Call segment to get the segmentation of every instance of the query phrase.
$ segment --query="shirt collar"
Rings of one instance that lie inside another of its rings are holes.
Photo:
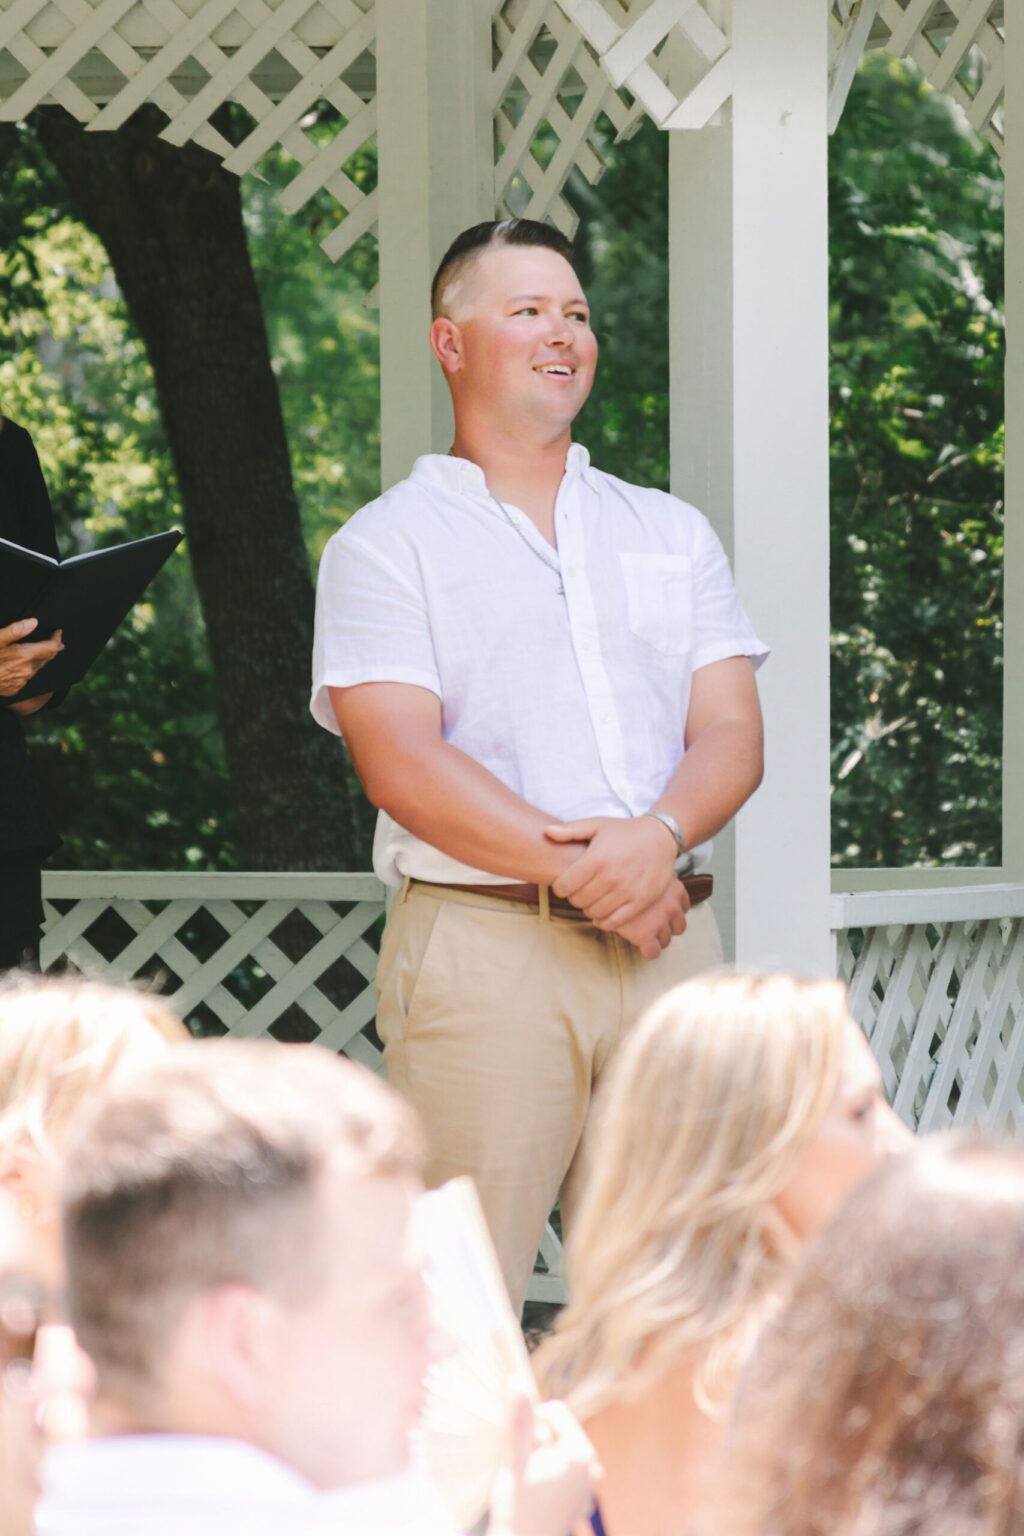
[[[454,490],[467,494],[488,494],[482,469],[472,461],[447,454],[427,454],[416,458],[410,477],[441,488]],[[596,473],[591,466],[589,453],[583,445],[572,442],[567,453],[565,472],[567,477],[581,476],[592,489],[597,489]]]
[[[187,1491],[191,1497],[215,1496],[245,1488],[249,1497],[302,1502],[318,1498],[317,1490],[291,1468],[252,1445],[228,1438],[154,1433],[93,1439],[51,1447],[44,1462],[43,1483],[46,1494],[66,1495],[70,1491],[87,1498],[119,1495],[129,1499],[144,1490],[156,1500],[162,1493]]]

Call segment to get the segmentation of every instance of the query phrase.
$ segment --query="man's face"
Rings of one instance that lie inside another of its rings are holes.
[[[590,327],[589,309],[574,270],[562,256],[544,246],[499,246],[483,251],[446,292],[447,310],[460,331],[462,343],[460,366],[450,378],[458,398],[496,424],[512,431],[563,432],[576,416],[590,392],[597,359],[597,341]]]
[[[410,1433],[422,1409],[423,1380],[430,1356],[430,1330],[426,1289],[414,1245],[412,1216],[422,1187],[412,1179],[394,1176],[362,1177],[341,1166],[328,1166],[317,1194],[318,1214],[317,1233],[310,1254],[310,1293],[294,1295],[283,1318],[281,1360],[275,1374],[275,1390],[280,1409],[275,1450],[314,1485],[326,1489],[399,1473],[408,1463]]]

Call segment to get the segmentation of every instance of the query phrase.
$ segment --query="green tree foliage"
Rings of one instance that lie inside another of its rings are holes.
[[[608,171],[593,189],[580,176],[573,179],[569,197],[582,216],[575,243],[579,270],[591,305],[600,351],[594,389],[578,423],[578,435],[603,469],[627,479],[668,490],[669,482],[669,393],[667,227],[667,136],[646,118],[632,141],[607,148]]]
[[[32,432],[48,480],[62,555],[155,532],[180,520],[180,509],[145,355],[110,277],[104,249],[74,216],[60,183],[31,133],[11,124],[0,126],[0,403],[4,412]],[[237,863],[233,806],[223,760],[201,621],[184,553],[179,549],[90,673],[59,711],[33,717],[28,727],[33,754],[67,841],[56,862],[79,868],[228,868]]]
[[[29,129],[0,124],[0,407],[33,434],[50,488],[62,554],[138,536],[181,522],[181,507],[145,351],[113,281],[102,245],[80,223],[47,159]],[[66,837],[55,863],[77,868],[231,868],[240,865],[236,815],[216,713],[214,687],[200,610],[183,545],[91,671],[59,711],[34,717],[28,726],[34,757]],[[377,321],[361,304],[374,276],[365,254],[347,267],[332,267],[312,237],[329,212],[314,201],[305,224],[285,216],[273,196],[284,169],[272,156],[248,182],[247,215],[312,559],[336,525],[379,489]]]
[[[931,91],[913,67],[876,53],[866,57],[830,151],[833,846],[836,865],[982,864],[999,861],[1002,652],[1003,420],[1002,177],[994,151],[971,131],[948,99]],[[580,184],[571,193],[582,214],[578,244],[603,350],[594,393],[581,422],[581,438],[607,469],[663,487],[668,486],[666,137],[647,123],[632,142],[607,148],[608,171],[595,190]]]
[[[930,90],[911,67],[877,54],[865,61],[832,146],[830,179],[831,235],[833,861],[842,864],[983,864],[999,862],[1002,676],[1003,406],[1003,181],[993,149],[974,135],[948,100]]]

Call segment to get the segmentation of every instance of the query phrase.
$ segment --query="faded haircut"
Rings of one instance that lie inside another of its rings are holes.
[[[486,249],[507,246],[538,246],[553,250],[571,264],[575,261],[572,242],[555,227],[530,219],[520,218],[479,223],[465,230],[456,237],[441,260],[431,285],[431,306],[433,319],[445,313],[451,286]]]
[[[410,1174],[418,1169],[422,1154],[419,1128],[410,1109],[373,1074],[314,1045],[285,1046],[268,1041],[205,1041],[182,1045],[162,1062],[110,1086],[83,1121],[69,1150],[64,1195],[64,1232],[70,1314],[78,1339],[96,1366],[101,1391],[132,1402],[158,1381],[166,1342],[193,1297],[221,1285],[242,1284],[280,1296],[309,1296],[323,1283],[326,1258],[316,1247],[316,1193],[325,1164],[339,1160],[357,1176]],[[334,1253],[328,1262],[345,1264],[345,1254]]]

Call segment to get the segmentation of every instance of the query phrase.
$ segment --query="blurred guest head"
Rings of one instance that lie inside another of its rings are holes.
[[[874,1175],[809,1248],[790,1300],[765,1331],[740,1387],[734,1418],[732,1462],[742,1494],[729,1530],[757,1536],[1017,1536],[1024,1531],[1024,1155],[1017,1151],[930,1141]]]
[[[109,986],[78,979],[52,979],[13,974],[0,985],[0,1184],[13,1195],[23,1215],[35,1223],[41,1240],[50,1246],[52,1264],[59,1265],[58,1183],[66,1138],[76,1115],[115,1074],[163,1056],[169,1046],[189,1039],[187,1028],[159,999],[131,988]]]
[[[732,1378],[735,1362],[804,1238],[824,1221],[849,1189],[882,1154],[909,1138],[883,1100],[879,1072],[861,1032],[849,1017],[844,988],[834,981],[803,982],[784,975],[748,976],[712,972],[673,989],[645,1012],[608,1071],[591,1140],[588,1177],[566,1255],[570,1302],[537,1362],[545,1387],[564,1397],[584,1421],[608,1404],[640,1393],[682,1361],[697,1362],[694,1391],[705,1406]]]
[[[373,1075],[317,1047],[228,1041],[195,1043],[109,1086],[79,1130],[67,1166],[64,1225],[71,1315],[79,1339],[96,1365],[98,1430],[227,1436],[259,1446],[323,1489],[390,1474],[404,1468],[428,1353],[426,1299],[409,1223],[419,1188],[420,1137],[409,1109]]]

